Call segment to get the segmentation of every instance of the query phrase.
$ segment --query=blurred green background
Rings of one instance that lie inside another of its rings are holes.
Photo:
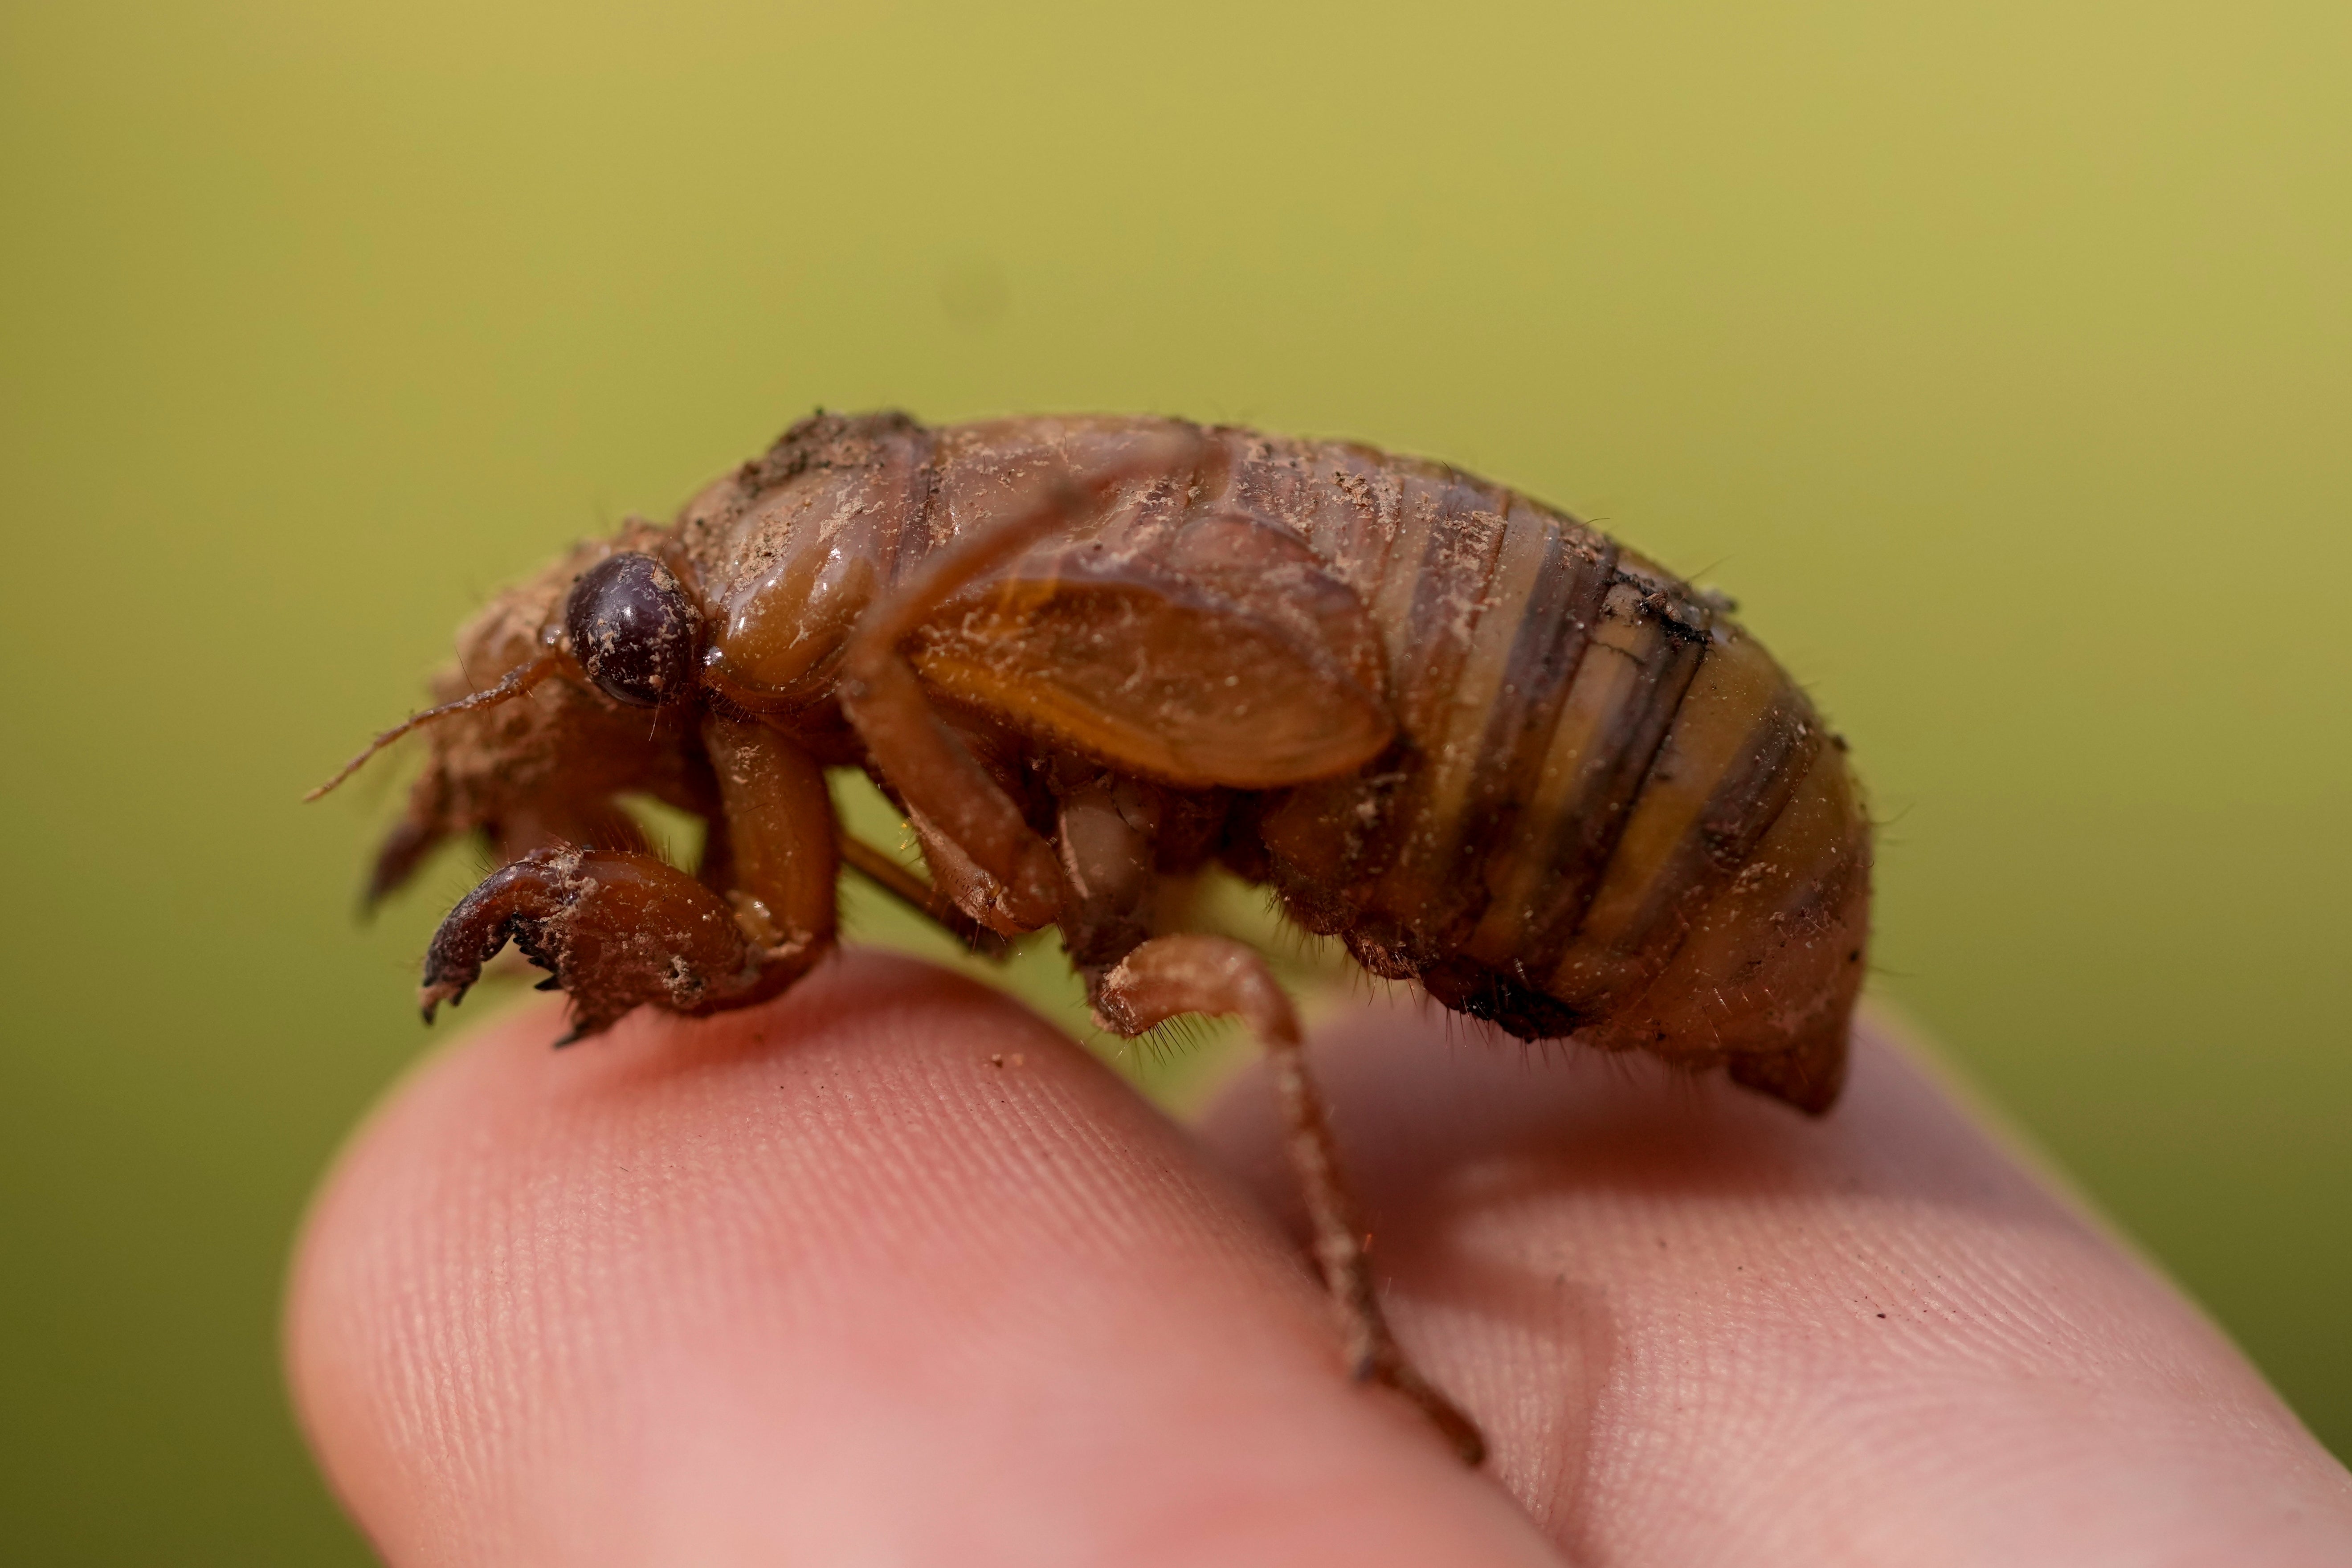
[[[0,1117],[0,1510],[13,1559],[50,1563],[364,1562],[309,1468],[278,1393],[272,1340],[282,1260],[307,1188],[367,1101],[425,1044],[409,1005],[416,953],[471,868],[448,858],[371,930],[352,922],[355,874],[398,770],[307,810],[295,798],[415,697],[457,621],[491,588],[633,509],[659,514],[813,405],[901,405],[935,420],[1022,409],[1152,409],[1360,437],[1447,458],[1585,512],[1675,566],[1724,585],[1853,740],[1886,829],[1877,981],[2208,1305],[2339,1454],[2352,1438],[2352,1040],[2347,1040],[2352,643],[2336,594],[2352,576],[2352,11],[2340,4],[1822,0],[1759,5],[1168,7],[415,3],[397,6],[83,2],[0,10],[0,477],[5,478]]]

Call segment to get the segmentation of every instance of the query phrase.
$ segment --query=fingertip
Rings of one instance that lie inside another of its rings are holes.
[[[828,967],[772,1005],[695,1023],[644,1016],[556,1058],[551,1008],[513,1013],[425,1063],[357,1135],[313,1207],[289,1293],[289,1366],[307,1428],[339,1493],[393,1563],[846,1561],[1288,1563],[1326,1554],[1360,1563],[1549,1560],[1498,1492],[1460,1471],[1412,1417],[1345,1384],[1318,1299],[1279,1239],[1169,1124],[1072,1042],[998,994],[909,962],[860,955]]]

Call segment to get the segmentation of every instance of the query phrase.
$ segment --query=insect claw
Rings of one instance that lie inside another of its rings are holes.
[[[467,985],[428,977],[428,982],[419,992],[419,1006],[423,1021],[429,1026],[434,1023],[438,1007],[446,1001],[452,1009],[460,1005],[468,989]]]
[[[548,977],[533,986],[534,990],[540,992],[551,992],[563,990],[563,984],[560,975],[551,973]]]
[[[552,1048],[561,1049],[574,1044],[586,1037],[584,1029],[576,1024],[562,1036],[552,1042]]]

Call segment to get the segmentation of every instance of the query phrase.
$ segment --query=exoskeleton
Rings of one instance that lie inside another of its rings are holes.
[[[974,942],[1057,925],[1104,1027],[1131,1037],[1181,1013],[1239,1014],[1269,1051],[1324,1274],[1346,1328],[1353,1372],[1406,1392],[1475,1462],[1476,1429],[1413,1373],[1385,1328],[1289,1003],[1259,953],[1227,937],[1158,930],[1160,885],[1218,866],[1272,889],[1298,924],[1339,938],[1364,965],[1518,1036],[1652,1052],[1820,1112],[1838,1095],[1866,936],[1871,832],[1840,742],[1727,607],[1566,514],[1447,467],[1353,446],[1139,417],[1022,418],[936,429],[892,413],[810,418],[694,498],[667,528],[635,521],[502,595],[460,634],[458,667],[442,677],[430,719],[431,756],[374,868],[372,894],[398,887],[438,841],[478,832],[503,863],[442,924],[425,961],[424,1010],[458,998],[509,941],[570,994],[573,1038],[598,1033],[640,1005],[703,1016],[775,996],[834,944],[837,876],[856,868]],[[827,768],[862,768],[902,810],[931,874],[928,884],[839,827],[824,782]],[[698,866],[666,864],[615,801],[624,791],[650,795],[709,824]]]

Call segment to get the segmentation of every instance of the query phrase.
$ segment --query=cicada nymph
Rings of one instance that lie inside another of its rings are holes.
[[[1219,867],[1271,889],[1300,926],[1338,938],[1364,966],[1520,1037],[1649,1052],[1819,1112],[1838,1095],[1866,937],[1871,830],[1842,744],[1726,605],[1563,512],[1445,466],[1351,445],[1133,417],[1023,418],[937,428],[892,414],[812,417],[694,498],[667,527],[634,521],[502,595],[460,636],[460,658],[426,723],[432,754],[376,864],[373,894],[399,886],[437,842],[482,834],[502,864],[446,918],[427,955],[424,1008],[457,999],[510,941],[571,994],[573,1038],[596,1034],[641,1005],[698,1016],[762,1002],[805,974],[835,941],[836,879],[856,869],[973,943],[1057,926],[1103,1026],[1130,1037],[1185,1013],[1238,1014],[1269,1052],[1324,1275],[1345,1326],[1353,1372],[1412,1396],[1475,1463],[1477,1428],[1414,1373],[1385,1326],[1289,1001],[1260,952],[1229,937],[1157,929],[1159,885]],[[824,781],[830,768],[861,768],[905,814],[930,875],[927,883],[840,827]],[[709,825],[698,866],[675,867],[654,853],[616,797],[651,795]]]

